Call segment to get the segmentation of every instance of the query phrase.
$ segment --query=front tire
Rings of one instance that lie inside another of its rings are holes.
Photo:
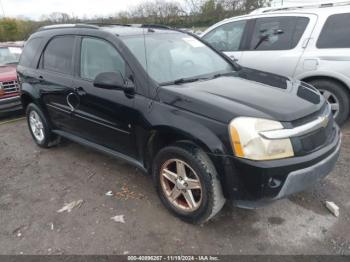
[[[48,148],[53,146],[59,143],[60,139],[59,137],[53,134],[52,134],[50,126],[48,121],[41,109],[36,105],[33,103],[31,103],[27,106],[26,111],[26,116],[29,129],[32,136],[36,144],[40,147],[44,148]]]
[[[153,167],[153,177],[158,194],[164,206],[183,221],[195,224],[200,224],[209,220],[219,212],[225,203],[225,199],[222,192],[221,184],[219,180],[214,166],[208,156],[199,148],[189,144],[179,144],[167,147],[162,149],[157,155],[154,160]]]

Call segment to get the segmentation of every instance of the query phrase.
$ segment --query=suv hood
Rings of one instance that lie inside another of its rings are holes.
[[[161,86],[158,93],[160,101],[185,110],[198,114],[223,122],[230,122],[234,117],[243,116],[257,117],[277,120],[283,122],[287,122],[302,118],[320,110],[325,101],[318,91],[310,86],[299,81],[293,81],[287,78],[280,76],[247,68],[243,68],[233,76],[225,76],[214,79],[178,85]]]

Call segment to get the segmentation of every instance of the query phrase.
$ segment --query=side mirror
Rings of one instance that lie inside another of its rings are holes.
[[[100,88],[107,89],[111,89],[124,90],[125,86],[124,78],[120,72],[105,72],[97,75],[93,83],[95,87]]]

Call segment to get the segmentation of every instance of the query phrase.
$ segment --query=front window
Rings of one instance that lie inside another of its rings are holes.
[[[224,73],[232,71],[233,67],[223,58],[203,43],[192,36],[179,33],[151,33],[144,36],[143,35],[124,37],[123,40],[127,46],[138,60],[150,76],[154,80],[161,84],[166,84],[181,79],[200,77],[209,77],[219,73]]]
[[[125,68],[126,66],[124,61],[120,55],[117,51],[112,45],[107,42],[103,40],[92,38],[85,38],[82,40],[81,51],[81,57],[80,76],[84,79],[90,80],[94,80],[97,75],[104,72],[120,72],[124,77],[125,73]]]
[[[295,48],[299,42],[309,22],[309,18],[305,17],[300,17],[287,16],[283,17],[276,17],[258,18],[256,21],[252,37],[250,44],[250,50],[254,51],[255,50],[273,51],[274,50],[289,50]]]
[[[22,48],[20,47],[0,47],[0,66],[3,66],[11,64],[18,64],[20,56],[22,52]]]

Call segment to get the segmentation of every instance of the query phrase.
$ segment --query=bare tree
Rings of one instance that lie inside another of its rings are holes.
[[[196,14],[200,13],[201,8],[204,2],[204,0],[185,0],[184,9],[190,15],[198,15]]]

